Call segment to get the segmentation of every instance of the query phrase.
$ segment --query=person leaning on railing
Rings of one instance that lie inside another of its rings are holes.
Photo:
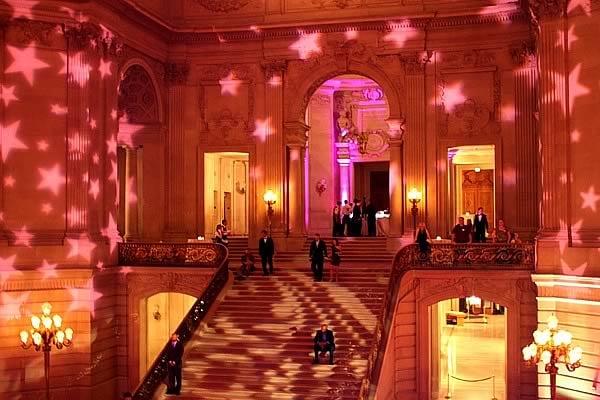
[[[431,250],[430,243],[430,235],[428,231],[424,222],[420,222],[418,225],[418,228],[415,234],[415,242],[418,246],[421,253],[427,253]]]

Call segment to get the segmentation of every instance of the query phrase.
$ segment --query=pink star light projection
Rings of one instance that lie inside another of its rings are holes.
[[[117,182],[118,178],[118,172],[117,165],[116,161],[112,161],[111,159],[111,172],[109,177],[108,178],[109,181],[112,181]]]
[[[22,294],[13,296],[7,292],[2,292],[0,296],[0,319],[9,321],[12,320],[17,320],[23,317],[22,312],[22,307],[26,302],[30,296],[30,292],[20,293]]]
[[[344,33],[344,34],[346,41],[350,41],[357,40],[358,38],[359,32],[353,28],[348,28]]]
[[[63,116],[67,114],[68,112],[68,108],[59,104],[52,104],[50,107],[50,112],[58,116]]]
[[[94,318],[95,314],[95,302],[103,296],[100,292],[96,291],[92,288],[70,288],[69,290],[72,300],[67,311],[89,311]],[[89,286],[92,286],[90,282]]]
[[[26,0],[22,1],[8,0],[8,4],[10,4],[13,8],[13,13],[12,18],[16,19],[19,18],[29,19],[33,19],[33,9],[40,1]]]
[[[10,188],[14,187],[16,181],[15,180],[12,176],[13,175],[9,175],[5,177],[4,178],[4,186],[8,188]]]
[[[38,150],[44,152],[48,150],[49,145],[47,141],[45,140],[41,140],[36,143],[36,145]]]
[[[95,200],[96,200],[100,192],[100,187],[99,180],[97,179],[92,179],[91,181],[90,179],[90,184],[89,193],[91,197]]]
[[[393,23],[389,23],[388,27],[391,31],[385,35],[383,39],[385,41],[392,42],[397,49],[404,48],[407,41],[417,36],[418,31],[416,29],[409,27],[400,27]],[[402,21],[397,25],[408,25],[407,21]]]
[[[591,7],[591,0],[572,0],[568,1],[567,9],[567,13],[569,14],[579,7],[580,7],[583,12],[584,12],[586,16],[590,17],[592,12]]]
[[[570,135],[571,142],[574,143],[578,143],[580,140],[581,136],[581,132],[578,130],[573,130]]]
[[[265,119],[257,119],[255,122],[255,129],[253,133],[253,136],[257,138],[262,142],[264,143],[266,141],[266,137],[271,133],[272,129],[271,124],[270,126],[271,118],[269,117]]]
[[[34,83],[34,75],[35,71],[41,69],[50,67],[48,64],[36,58],[35,53],[35,47],[32,45],[23,49],[11,46],[5,46],[13,59],[13,61],[5,71],[5,73],[22,73],[31,87]]]
[[[107,227],[106,227],[101,230],[102,235],[108,238],[110,242],[110,253],[112,254],[117,247],[117,243],[121,242],[121,239],[118,233],[117,223],[116,222],[114,216],[110,213]]]
[[[51,264],[46,260],[44,259],[41,266],[37,269],[37,271],[42,273],[43,275],[43,279],[51,278],[53,277],[57,277],[58,275],[56,268],[58,264]]]
[[[590,186],[587,192],[580,192],[580,196],[582,197],[583,201],[581,208],[582,209],[590,208],[595,213],[597,208],[596,204],[600,199],[600,195],[595,192],[595,189],[593,184],[592,186]]]
[[[17,275],[22,273],[15,269],[14,266],[16,255],[13,255],[7,258],[0,258],[0,283],[2,283],[10,278],[11,275]]]
[[[298,32],[300,36],[293,44],[288,48],[297,52],[300,59],[304,60],[308,59],[311,55],[317,55],[322,53],[321,47],[319,43],[321,33],[313,33],[307,34],[300,30]]]
[[[17,131],[21,122],[17,121],[7,126],[1,125],[0,126],[1,145],[2,159],[5,162],[12,150],[24,150],[29,148],[21,141],[17,137]]]
[[[574,33],[574,26],[572,26],[568,29],[567,36],[567,49],[571,49],[572,45],[572,43],[578,40],[578,38]],[[563,30],[559,30],[557,34],[558,38],[557,39],[556,46],[562,49],[564,48],[564,37],[563,39],[564,32]]]
[[[31,240],[33,237],[33,235],[27,231],[27,227],[23,226],[19,231],[13,231],[14,237],[15,235],[15,240],[14,244],[17,245],[22,245],[27,247],[31,247]]]
[[[562,271],[564,275],[577,276],[583,276],[584,272],[587,267],[589,263],[585,262],[579,266],[574,268],[571,268],[561,257],[561,265]]]
[[[14,93],[15,86],[7,87],[3,86],[5,85],[0,85],[1,90],[0,94],[0,98],[4,103],[5,106],[9,106],[10,102],[19,100]]]
[[[584,86],[579,83],[579,77],[581,70],[581,62],[573,70],[569,75],[569,111],[572,112],[574,103],[577,98],[586,95],[590,93],[590,89]]]
[[[100,59],[100,64],[98,70],[100,73],[101,78],[103,78],[103,79],[107,76],[112,76],[112,70],[111,72],[112,66],[112,62],[110,61],[104,61],[104,59]]]
[[[219,84],[221,87],[221,95],[226,95],[237,96],[239,88],[242,82],[241,80],[236,79],[235,74],[231,72],[224,78],[219,80]]]
[[[53,208],[51,204],[49,203],[43,203],[41,207],[41,212],[46,215],[49,215],[53,210]]]
[[[70,250],[66,258],[75,258],[80,257],[90,262],[92,253],[96,247],[96,244],[90,241],[85,235],[81,235],[80,238],[76,239],[66,238],[67,242],[70,247]]]
[[[451,113],[455,108],[457,106],[464,103],[467,99],[463,93],[463,85],[460,83],[456,83],[452,85],[448,86],[443,89],[442,98],[443,104],[446,112]]]
[[[52,168],[38,168],[41,178],[40,182],[37,187],[40,190],[46,189],[53,193],[54,195],[58,195],[62,185],[65,185],[66,181],[65,176],[61,174],[60,169],[60,164],[56,163]]]

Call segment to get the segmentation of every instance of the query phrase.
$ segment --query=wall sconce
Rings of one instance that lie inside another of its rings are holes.
[[[154,308],[153,317],[156,321],[160,321],[162,317],[161,313],[159,311],[159,305],[155,305]]]
[[[275,193],[270,189],[269,189],[264,193],[263,198],[263,200],[267,206],[268,225],[269,231],[269,235],[271,235],[272,227],[272,217],[274,213],[273,205],[276,203],[277,198]]]
[[[408,199],[412,204],[411,212],[413,217],[413,226],[415,234],[416,236],[416,221],[418,213],[418,209],[417,204],[421,201],[422,195],[422,193],[415,188],[413,187],[408,193]]]

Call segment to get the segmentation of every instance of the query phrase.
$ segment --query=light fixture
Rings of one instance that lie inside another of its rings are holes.
[[[19,334],[21,345],[24,349],[28,349],[33,346],[36,351],[43,351],[44,355],[44,368],[46,391],[46,400],[50,399],[49,369],[50,365],[50,352],[53,346],[59,350],[72,344],[73,336],[73,329],[68,327],[63,330],[62,325],[63,321],[62,317],[58,314],[51,315],[52,311],[52,305],[46,302],[42,306],[42,316],[33,315],[31,318],[31,329],[27,330],[22,330]]]
[[[476,173],[480,173],[481,172],[481,168],[479,167],[475,167],[474,170]]]
[[[162,316],[160,312],[159,311],[159,305],[155,305],[154,308],[153,317],[156,321],[160,321]]]
[[[277,202],[277,197],[275,193],[270,189],[267,189],[263,196],[263,200],[267,206],[268,227],[269,231],[269,235],[271,235],[272,231],[272,217],[274,213],[273,205]]]
[[[557,364],[564,363],[568,371],[572,372],[580,366],[583,352],[581,348],[577,346],[572,346],[572,334],[567,331],[558,329],[558,319],[552,314],[548,319],[547,324],[547,328],[542,330],[538,329],[533,332],[533,342],[522,349],[523,360],[529,365],[535,365],[541,362],[544,366],[545,370],[550,376],[551,399],[556,400],[556,376],[558,372],[558,368]]]
[[[411,212],[413,217],[413,225],[415,237],[416,239],[416,221],[418,213],[418,209],[417,204],[421,201],[422,195],[423,194],[419,191],[414,187],[407,194],[409,200],[412,204]]]

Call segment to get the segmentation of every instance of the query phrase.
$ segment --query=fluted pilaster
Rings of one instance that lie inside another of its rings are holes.
[[[390,143],[389,191],[390,195],[390,226],[389,237],[396,238],[402,236],[404,229],[404,222],[403,224],[405,209],[403,183],[403,167],[402,163],[403,153],[403,145],[404,121],[398,120],[388,120]]]

